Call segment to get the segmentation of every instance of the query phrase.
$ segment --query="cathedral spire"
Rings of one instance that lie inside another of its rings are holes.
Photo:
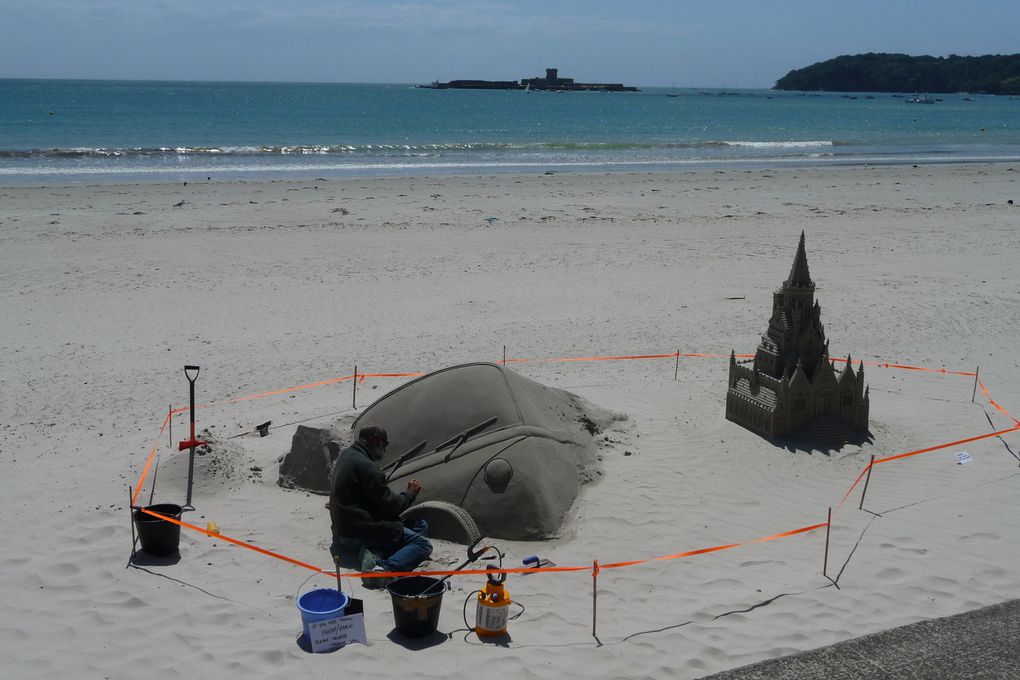
[[[814,284],[810,277],[805,250],[805,233],[802,231],[795,259],[789,276],[786,282],[787,286],[802,288],[814,288]]]

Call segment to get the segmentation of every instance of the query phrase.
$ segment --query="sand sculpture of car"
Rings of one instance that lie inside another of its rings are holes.
[[[355,420],[347,436],[315,438],[311,449],[326,445],[334,459],[363,426],[378,425],[388,430],[389,446],[381,464],[393,490],[403,490],[411,478],[420,480],[424,487],[415,504],[405,512],[405,519],[420,517],[429,521],[433,537],[469,543],[481,535],[509,539],[541,539],[556,536],[582,484],[592,475],[595,462],[594,433],[607,424],[612,415],[571,393],[542,385],[498,364],[474,363],[446,368],[416,379],[381,397]]]

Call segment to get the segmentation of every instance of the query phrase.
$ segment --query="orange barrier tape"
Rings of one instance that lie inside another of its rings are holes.
[[[657,561],[683,558],[731,549],[755,543],[765,542],[812,531],[827,526],[827,523],[819,523],[779,533],[742,542],[683,552],[654,558]],[[604,565],[604,568],[609,568],[609,565]]]
[[[368,377],[381,378],[418,377],[426,374],[422,372],[406,372],[404,373],[381,373],[349,375],[235,398],[196,405],[196,409],[235,403],[334,384],[357,378],[360,384]],[[693,358],[729,358],[730,354],[673,352],[665,354],[652,354],[576,357],[535,359],[521,358],[509,358],[504,361],[496,361],[497,364],[544,362],[564,363],[569,362],[586,362],[660,359],[686,357]],[[976,372],[954,371],[943,368],[938,369],[900,364],[864,361],[866,365],[905,370],[922,371],[973,377]],[[754,358],[755,354],[734,354],[735,358],[742,359]],[[190,411],[188,407],[171,410],[173,414]],[[833,358],[833,361],[846,363],[846,359]],[[995,403],[996,408],[1002,409]]]
[[[699,358],[720,358],[725,359],[731,356],[727,354],[703,353],[690,353],[675,352],[667,354],[627,355],[583,357],[549,358],[541,359],[515,358],[509,358],[495,362],[499,365],[504,365],[512,363],[555,362],[559,363],[570,362],[579,362],[614,361],[684,357]],[[744,359],[753,358],[755,354],[736,354],[734,357]]]
[[[1020,429],[1020,420],[1015,418],[990,397],[990,393],[982,382],[978,379],[978,384],[989,402],[1002,413],[1017,423],[1017,427],[1007,429],[949,443],[874,460],[875,464],[904,458],[986,438],[993,437]],[[839,508],[843,505],[871,467],[870,462],[860,473],[839,503]],[[976,376],[976,373],[967,373],[943,370],[942,372],[964,375]]]
[[[809,532],[828,526],[829,522],[825,522],[799,528],[792,530],[756,539],[746,542],[748,544],[765,542],[778,539]]]
[[[325,570],[310,564],[238,539],[233,538],[217,531],[215,532],[170,516],[144,508],[138,508],[142,512],[215,539],[221,539],[226,542],[318,573],[336,577],[336,572]],[[378,572],[340,573],[341,577],[376,578],[415,575],[439,576],[460,574],[467,575],[484,575],[490,573],[523,573],[585,571],[591,567],[550,566],[533,568],[510,568],[498,570],[482,569],[451,571]]]
[[[637,359],[653,359],[674,358],[678,355],[675,352],[668,354],[630,355],[587,357],[559,358],[554,358],[542,360],[548,362],[583,362],[606,361],[639,360]]]
[[[491,573],[525,573],[591,571],[596,575],[599,569],[614,569],[657,561],[683,558],[727,550],[750,544],[774,540],[816,530],[829,524],[824,522],[743,542],[716,546],[646,559],[623,561],[600,565],[596,560],[592,566],[560,566],[498,569],[477,569],[453,571],[440,571],[345,573],[338,576],[366,578],[385,578],[412,575],[441,576],[464,575],[483,575]],[[307,563],[254,545],[141,507],[142,512],[200,533],[309,570],[334,577],[339,575]],[[239,402],[333,384],[357,378],[362,382],[368,377],[380,378],[419,377],[425,373],[381,373],[352,375],[200,405],[195,409]],[[1013,417],[992,399],[985,385],[978,381],[983,392],[993,406],[1016,422],[1016,426],[994,432],[875,460],[874,463],[884,463],[996,436],[1020,430],[1020,421]],[[609,361],[689,357],[708,358],[727,358],[731,355],[701,353],[678,353],[545,359],[538,361],[553,362]],[[159,440],[174,414],[188,412],[190,408],[170,409],[165,417],[158,437],[143,468],[138,485],[132,496],[132,507],[140,494],[159,445]],[[976,377],[976,373],[875,362],[862,362],[868,365],[905,370],[924,371]],[[841,502],[840,507],[870,468],[870,463],[858,476]],[[503,363],[517,363],[533,361],[528,359],[506,359]],[[753,358],[754,354],[740,354],[737,358]],[[845,358],[833,360],[846,362]]]
[[[972,377],[976,374],[973,372],[959,371],[954,371],[943,368],[937,369],[925,367],[887,363],[869,362],[863,362],[867,365],[871,364],[879,367],[903,370],[919,371],[949,374]]]
[[[734,543],[689,551],[652,558],[655,560],[663,560],[678,559],[714,552],[735,548],[744,544],[742,543]]]
[[[601,568],[608,569],[612,569],[619,568],[641,564],[647,563],[650,560],[644,559],[640,559],[638,560],[634,560],[603,564]]]
[[[342,574],[342,576],[367,578],[388,577],[396,577],[408,575],[417,575],[440,576],[457,574],[462,575],[483,575],[489,573],[525,573],[579,571],[605,569],[615,569],[657,561],[678,559],[727,550],[751,544],[765,542],[809,532],[825,527],[828,523],[824,522],[742,542],[694,550],[652,558],[599,564],[596,560],[593,567],[582,566],[525,568],[514,568],[493,570],[487,569],[480,569],[453,571],[426,571],[385,573],[377,572]]]
[[[943,367],[936,369],[934,368],[874,361],[860,361],[866,366],[871,366],[904,370],[921,371],[972,377],[976,376],[976,372],[958,371],[950,370]],[[844,358],[832,357],[829,359],[834,362],[845,363],[848,361]]]
[[[405,576],[443,576],[466,575],[509,574],[521,574],[553,572],[567,572],[590,571],[592,566],[551,566],[547,567],[531,567],[492,569],[463,569],[454,571],[446,570],[420,570],[408,572],[345,572],[340,574],[341,577],[350,578],[397,578]],[[336,572],[322,572],[334,576]]]
[[[196,409],[203,409],[221,405],[233,404],[256,399],[334,384],[351,380],[356,376],[348,375],[316,382],[229,399],[205,403],[196,405]],[[426,374],[421,372],[413,373],[381,373],[365,374],[359,373],[357,377],[359,383],[363,383],[365,379],[370,377],[376,378],[418,377]],[[171,410],[172,415],[191,411],[188,406]]]
[[[143,508],[141,508],[141,512],[206,535],[212,538],[221,539],[227,542],[259,553],[274,558],[320,573],[328,573],[310,564],[292,558],[216,532],[182,521],[172,517]]]
[[[990,404],[1006,416],[1020,425],[1020,421],[1009,413],[991,397],[989,392],[983,383],[979,379],[977,383]]]
[[[516,574],[589,571],[594,568],[587,566],[549,566],[494,569],[426,570],[407,572],[352,572],[340,573],[339,577],[356,578],[395,578],[412,575],[421,576],[483,575],[495,573]],[[144,508],[140,508],[141,512],[216,539],[319,573],[335,577],[338,573],[325,570],[310,564],[229,536]],[[746,545],[774,540],[816,530],[828,524],[821,523],[742,542],[689,551],[648,559],[619,562],[601,565],[601,569],[612,569],[646,563],[653,561],[676,559],[726,550]]]
[[[969,438],[895,455],[876,459],[873,464],[878,464],[893,461],[951,447],[970,442],[993,437],[1018,430],[1020,430],[1020,420],[1018,424],[1014,427]],[[842,506],[866,474],[872,464],[870,463],[863,469],[839,503],[839,507]]]
[[[144,485],[146,479],[150,468],[160,444],[159,443],[166,428],[170,420],[171,412],[168,412],[164,419],[162,426],[148,457],[142,471],[136,487],[131,498],[131,506],[135,505]]]
[[[850,488],[841,500],[838,507],[841,507],[871,467],[871,463],[869,460],[869,464],[865,466],[853,483]]]
[[[408,372],[406,373],[382,373],[360,374],[360,377],[387,378],[406,377],[419,377],[426,374],[422,372]]]
[[[1020,423],[1013,427],[985,434],[972,437],[913,451],[877,459],[874,462],[876,465],[947,448],[971,442],[998,436],[1020,430]]]
[[[329,385],[353,379],[353,374],[335,378],[297,386],[280,389],[241,397],[218,401],[196,406],[196,408],[206,408],[217,405],[232,404],[255,399],[298,391],[307,389]]]

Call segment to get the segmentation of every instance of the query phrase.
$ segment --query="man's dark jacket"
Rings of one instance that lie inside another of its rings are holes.
[[[387,486],[384,474],[372,459],[367,447],[362,441],[356,441],[353,445],[341,452],[334,464],[330,479],[330,502],[333,533],[336,538],[358,538],[371,548],[391,549],[400,544],[403,534],[403,526],[399,515],[412,504],[414,496],[407,492],[395,493]]]

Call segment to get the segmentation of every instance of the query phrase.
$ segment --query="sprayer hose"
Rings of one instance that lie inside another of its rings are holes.
[[[469,631],[474,632],[475,628],[468,623],[466,612],[467,607],[470,600],[478,594],[482,592],[481,590],[475,590],[468,594],[468,595],[464,602],[462,609],[463,619],[465,626]]]

